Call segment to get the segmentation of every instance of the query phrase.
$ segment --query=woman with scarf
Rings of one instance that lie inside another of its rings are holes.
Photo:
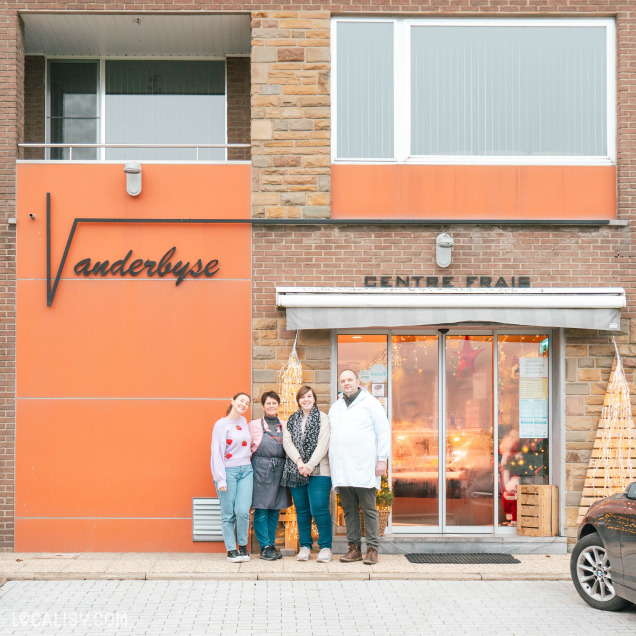
[[[315,392],[311,387],[304,385],[298,391],[296,397],[299,409],[289,417],[283,436],[283,443],[287,458],[281,483],[290,487],[296,510],[300,547],[297,557],[298,561],[308,561],[313,543],[311,533],[312,517],[317,527],[319,536],[318,543],[320,551],[316,561],[326,563],[332,559],[332,525],[330,509],[331,478],[329,468],[328,453],[330,430],[328,416],[318,410]]]
[[[281,509],[289,507],[290,503],[288,488],[280,485],[285,463],[285,453],[282,442],[285,422],[278,417],[280,398],[275,391],[267,391],[260,397],[264,412],[263,418],[253,420],[248,424],[251,437],[252,464],[254,477],[252,505],[254,509],[254,531],[260,546],[260,559],[275,560],[283,557],[275,546],[276,533]]]

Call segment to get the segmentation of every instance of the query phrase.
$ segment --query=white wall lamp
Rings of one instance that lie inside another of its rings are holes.
[[[127,193],[131,196],[138,196],[141,192],[142,187],[141,170],[141,165],[137,162],[129,162],[125,164],[124,171],[126,174],[126,185]]]
[[[452,249],[455,244],[453,239],[448,233],[440,233],[436,239],[436,262],[439,268],[446,268],[451,264],[452,254]]]

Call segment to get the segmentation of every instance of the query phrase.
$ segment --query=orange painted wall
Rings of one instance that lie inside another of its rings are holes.
[[[250,226],[242,225],[79,224],[52,307],[46,305],[46,269],[45,196],[52,193],[52,270],[56,271],[74,218],[250,218],[250,165],[142,165],[143,193],[135,199],[126,194],[122,165],[19,164],[18,165],[16,500],[15,551],[223,551],[223,543],[192,543],[192,497],[214,496],[209,464],[212,423],[224,414],[230,395],[250,387],[251,363]],[[219,260],[219,271],[213,278],[187,278],[177,287],[173,276],[76,276],[72,266],[83,258],[116,261],[132,249],[134,258],[157,260],[172,246],[178,247],[173,261]]]
[[[503,219],[508,220],[603,220],[616,219],[616,168],[612,166],[529,166],[449,165],[355,165],[333,164],[332,169],[332,218],[464,219],[469,220]]]

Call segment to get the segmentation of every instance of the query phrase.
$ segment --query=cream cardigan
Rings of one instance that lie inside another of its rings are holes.
[[[329,459],[328,455],[330,434],[330,427],[328,415],[320,411],[321,425],[316,447],[310,459],[306,464],[312,471],[312,476],[316,466],[319,464],[320,476],[330,476]],[[290,433],[285,426],[283,434],[283,444],[285,452],[292,461],[297,464],[300,454],[292,441]],[[304,414],[302,421],[302,428],[304,433],[307,418]]]

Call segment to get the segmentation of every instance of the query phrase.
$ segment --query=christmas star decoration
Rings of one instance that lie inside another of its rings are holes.
[[[463,370],[468,368],[473,372],[475,372],[475,360],[478,355],[483,352],[483,349],[473,349],[471,345],[469,336],[466,336],[464,344],[459,356],[459,364],[457,370],[457,375],[459,375]]]

